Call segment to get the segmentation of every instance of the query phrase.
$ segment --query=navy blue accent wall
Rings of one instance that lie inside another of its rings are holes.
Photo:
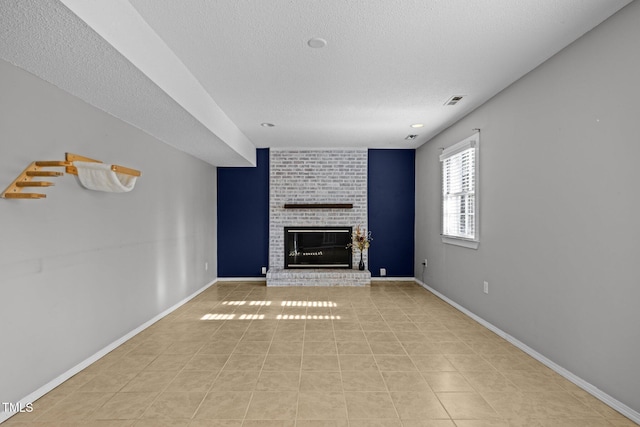
[[[217,168],[218,264],[218,277],[261,277],[261,266],[268,266],[269,218],[269,149],[257,149],[257,166],[252,168],[240,167],[221,167]]]
[[[380,277],[380,268],[387,268],[387,276],[394,277],[414,277],[414,248],[415,208],[415,149],[369,149],[368,154],[368,224],[372,234],[373,240],[369,249],[369,269],[374,277]]]
[[[374,239],[369,250],[369,269],[378,278],[380,268],[386,268],[388,277],[413,277],[414,269],[415,169],[415,150],[370,149],[368,153],[368,223]],[[269,149],[257,149],[257,166],[253,168],[217,168],[218,219],[218,277],[262,277],[261,266],[268,266],[269,220]]]

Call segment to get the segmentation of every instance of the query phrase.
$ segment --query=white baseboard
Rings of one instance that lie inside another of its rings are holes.
[[[219,279],[216,279],[200,289],[133,330],[105,347],[83,361],[57,377],[48,383],[16,402],[18,407],[23,408],[28,404],[35,401],[67,380],[89,366],[133,337],[158,321],[189,301],[219,281]],[[0,412],[0,423],[2,423],[18,412]]]
[[[375,281],[408,281],[412,282],[416,280],[414,277],[398,277],[383,276],[379,277],[373,277],[371,278],[372,282]]]
[[[266,274],[265,276],[259,277],[222,277],[218,278],[218,282],[266,282]]]
[[[614,398],[546,357],[487,321],[473,313],[416,278],[414,278],[415,282],[427,290],[498,335],[568,380],[630,419],[640,425],[640,413]]]

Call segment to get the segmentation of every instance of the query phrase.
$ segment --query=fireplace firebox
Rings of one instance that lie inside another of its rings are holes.
[[[285,253],[285,268],[290,269],[315,268],[337,268],[352,269],[352,256],[351,251],[347,246],[351,241],[352,227],[285,227],[284,231]]]

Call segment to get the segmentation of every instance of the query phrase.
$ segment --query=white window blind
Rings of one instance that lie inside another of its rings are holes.
[[[440,157],[442,164],[442,228],[443,238],[463,239],[478,242],[477,185],[477,167],[478,133],[449,148],[445,149]],[[457,242],[445,241],[450,244]]]

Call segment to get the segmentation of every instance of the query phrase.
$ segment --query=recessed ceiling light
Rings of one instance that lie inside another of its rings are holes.
[[[270,128],[275,126],[274,124],[265,122],[263,123],[261,123],[262,128],[263,127],[267,127]]]
[[[310,38],[307,43],[309,47],[314,48],[323,48],[327,45],[327,41],[321,38]]]
[[[421,128],[425,125],[421,123],[415,123],[410,125],[411,128]]]

